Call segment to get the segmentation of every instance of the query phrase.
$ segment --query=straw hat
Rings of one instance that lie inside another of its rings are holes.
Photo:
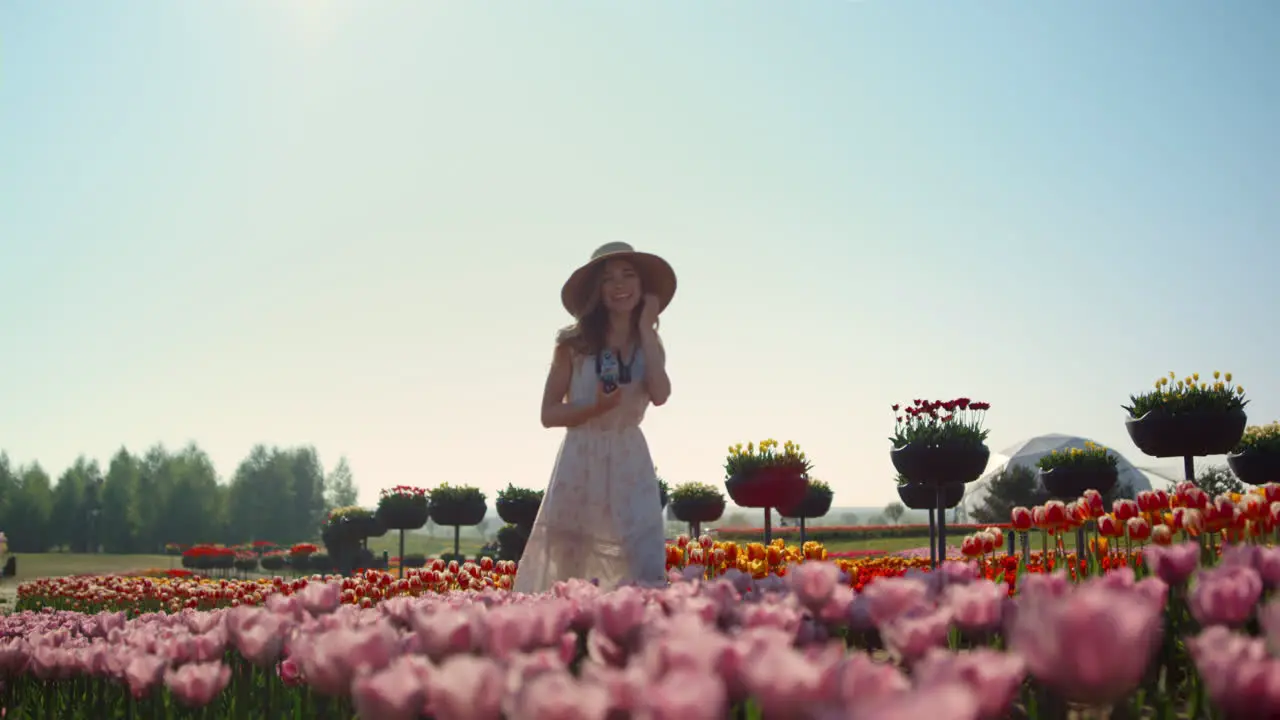
[[[597,267],[610,259],[624,259],[631,263],[640,275],[644,293],[656,295],[660,299],[659,312],[665,309],[671,301],[676,291],[676,276],[670,264],[657,255],[637,251],[629,244],[622,242],[610,242],[596,249],[587,263],[575,270],[563,287],[561,294],[563,306],[576,318],[580,318],[590,310],[596,288],[593,284]]]

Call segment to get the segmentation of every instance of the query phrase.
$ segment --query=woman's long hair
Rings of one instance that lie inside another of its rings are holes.
[[[576,357],[589,357],[595,355],[605,346],[609,322],[609,314],[601,299],[600,287],[603,274],[603,264],[594,273],[592,295],[588,303],[589,310],[573,324],[558,331],[556,341],[557,347],[568,346]],[[640,294],[642,299],[633,310],[631,316],[631,330],[638,335],[640,319],[643,308],[645,281],[641,274],[640,279]]]

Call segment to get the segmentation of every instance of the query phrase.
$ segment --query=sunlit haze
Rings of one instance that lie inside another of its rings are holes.
[[[1121,404],[1165,373],[1232,371],[1248,391],[1251,423],[1280,418],[1275,274],[1280,266],[1280,5],[1271,0],[1123,2],[720,0],[465,2],[139,2],[0,4],[0,446],[17,463],[40,462],[54,477],[83,453],[105,464],[116,450],[199,443],[226,479],[254,445],[315,445],[326,468],[347,456],[365,504],[393,484],[545,487],[563,431],[541,428],[538,407],[556,330],[570,321],[559,301],[560,284],[601,243],[619,239],[669,259],[680,287],[661,324],[674,393],[643,425],[660,472],[669,482],[720,482],[726,445],[769,437],[800,442],[842,506],[878,506],[896,498],[888,454],[893,402],[962,396],[988,401],[993,451],[1045,432],[1081,435],[1114,447],[1136,464],[1178,472],[1179,464],[1143,457],[1126,438]]]

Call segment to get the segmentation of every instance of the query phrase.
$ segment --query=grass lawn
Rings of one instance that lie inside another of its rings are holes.
[[[419,554],[430,557],[453,551],[453,538],[450,532],[446,538],[444,531],[435,537],[426,534],[405,532],[405,555]],[[399,534],[395,531],[389,531],[386,535],[376,538],[369,538],[368,547],[376,556],[386,551],[391,558],[399,557]],[[469,557],[474,556],[480,549],[483,543],[477,538],[463,536],[460,540],[460,551]]]
[[[927,548],[929,544],[929,537],[921,538],[881,538],[865,540],[837,540],[829,541],[823,544],[829,552],[839,552],[877,550],[889,553],[920,548]],[[947,541],[949,546],[958,549],[963,538],[962,534],[952,537],[948,535]]]
[[[15,553],[17,568],[16,578],[5,580],[6,584],[16,582],[20,583],[37,578],[85,574],[110,574],[154,568],[178,567],[179,558],[162,555],[128,555],[61,553]]]

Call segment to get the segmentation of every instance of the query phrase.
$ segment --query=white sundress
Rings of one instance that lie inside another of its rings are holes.
[[[518,565],[514,591],[534,593],[549,591],[556,582],[576,578],[597,581],[602,588],[611,589],[621,583],[664,584],[666,579],[664,522],[654,465],[644,436],[639,427],[651,399],[644,382],[644,357],[638,348],[632,367],[633,382],[619,386],[623,396],[618,407],[566,432],[539,512]],[[599,382],[593,357],[576,359],[569,392],[570,403],[594,403]]]

